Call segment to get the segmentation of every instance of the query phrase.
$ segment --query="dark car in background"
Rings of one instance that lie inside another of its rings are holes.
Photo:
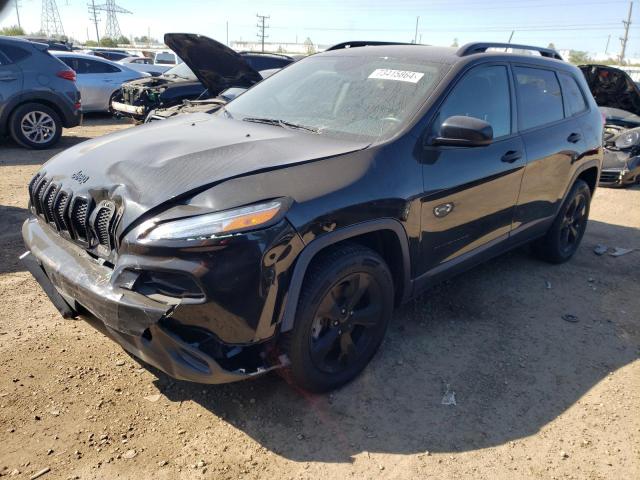
[[[592,94],[600,108],[604,121],[604,160],[600,180],[600,185],[622,187],[635,184],[640,182],[640,89],[627,73],[620,69],[614,67],[599,65],[581,65],[580,68],[586,79]]]
[[[42,149],[51,147],[57,143],[62,133],[62,129],[77,126],[81,121],[81,104],[80,93],[75,83],[76,75],[74,71],[47,51],[48,45],[17,38],[0,36],[0,135],[4,136],[9,135],[17,143],[27,148]]]
[[[169,107],[181,104],[184,100],[214,97],[229,87],[242,87],[247,88],[263,79],[259,71],[281,68],[293,62],[293,59],[284,55],[251,53],[239,54],[223,44],[204,36],[193,34],[165,34],[164,41],[184,62],[174,67],[157,77],[141,79],[125,83],[121,90],[121,99],[111,105],[113,109],[118,114],[132,117],[139,121],[144,121],[152,110]]]
[[[365,46],[325,52],[301,60],[252,87],[212,115],[196,113],[146,125],[135,132],[118,132],[69,148],[44,165],[29,184],[31,216],[21,230],[28,250],[21,258],[65,317],[84,317],[135,356],[177,378],[204,383],[223,383],[254,377],[276,368],[288,368],[288,378],[307,390],[324,391],[345,384],[364,369],[380,345],[395,307],[440,281],[513,248],[530,242],[537,256],[551,263],[567,262],[576,252],[584,234],[602,160],[602,119],[581,72],[550,49],[481,42],[456,49],[410,45]],[[539,56],[505,53],[505,48],[536,50]]]

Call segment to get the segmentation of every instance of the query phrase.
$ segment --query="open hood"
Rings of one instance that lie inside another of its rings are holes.
[[[595,99],[598,106],[622,110],[636,115],[640,115],[640,90],[627,73],[620,69],[608,66],[596,65],[582,65],[579,66],[585,77],[592,94]]]
[[[247,88],[262,80],[262,76],[247,63],[238,53],[226,46],[208,37],[195,34],[181,33],[167,33],[164,37],[164,43],[176,53],[188,66],[207,89],[210,95],[216,95],[223,90],[230,87],[243,87]]]

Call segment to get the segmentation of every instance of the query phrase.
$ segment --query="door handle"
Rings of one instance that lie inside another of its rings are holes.
[[[16,76],[12,76],[6,75],[8,76],[0,76],[0,81],[12,81],[17,79],[17,77]]]
[[[573,143],[577,143],[582,139],[582,135],[578,133],[572,133],[568,136],[567,140],[568,142]]]
[[[507,163],[513,163],[518,160],[522,158],[522,153],[523,152],[510,150],[511,151],[508,151],[501,157],[501,161]]]

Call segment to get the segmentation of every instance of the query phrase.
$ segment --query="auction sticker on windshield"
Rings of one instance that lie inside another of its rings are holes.
[[[418,83],[425,73],[417,72],[400,70],[386,69],[376,69],[370,74],[368,78],[379,79],[393,80],[406,82],[411,83]]]

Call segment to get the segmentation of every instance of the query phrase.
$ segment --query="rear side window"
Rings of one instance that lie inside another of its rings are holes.
[[[77,58],[69,59],[69,57],[63,57],[62,60],[79,74],[89,74],[112,73],[120,72],[120,70],[116,67],[104,62],[97,61],[81,58]]]
[[[494,138],[502,137],[511,133],[511,107],[508,74],[505,66],[477,67],[470,72],[456,85],[443,104],[436,120],[433,133],[437,135],[443,122],[451,116],[467,116],[477,118],[488,122],[493,128]]]
[[[567,117],[575,115],[584,111],[587,109],[587,105],[581,90],[575,79],[568,74],[560,73],[559,77],[562,88],[565,109]]]
[[[560,120],[564,118],[563,102],[559,83],[553,71],[526,67],[514,67],[519,108],[519,121],[521,130],[525,130]]]
[[[16,63],[31,55],[29,51],[21,47],[13,46],[15,45],[2,44],[0,47],[0,51],[8,58],[10,63]]]

